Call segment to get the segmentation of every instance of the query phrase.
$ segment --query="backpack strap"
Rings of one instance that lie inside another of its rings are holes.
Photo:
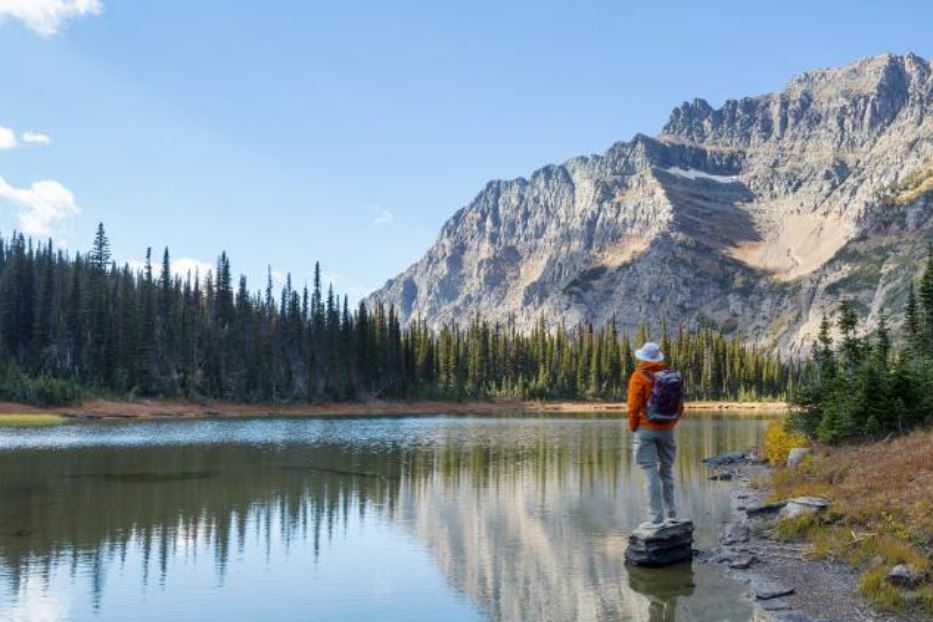
[[[649,370],[645,369],[641,369],[640,372],[653,384],[655,381],[655,373]]]

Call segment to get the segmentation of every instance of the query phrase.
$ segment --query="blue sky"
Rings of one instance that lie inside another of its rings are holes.
[[[888,51],[933,57],[933,2],[749,2],[413,2],[174,0],[0,0],[0,77],[5,87],[0,102],[0,232],[22,227],[78,251],[88,247],[98,220],[106,224],[117,260],[139,260],[150,245],[159,253],[166,244],[175,258],[212,263],[224,248],[254,288],[260,286],[268,263],[279,274],[290,270],[300,285],[318,258],[337,288],[356,298],[408,266],[430,246],[444,220],[474,197],[488,179],[526,175],[541,165],[604,150],[614,141],[659,131],[673,106],[699,95],[718,105],[725,99],[775,90],[797,73]]]

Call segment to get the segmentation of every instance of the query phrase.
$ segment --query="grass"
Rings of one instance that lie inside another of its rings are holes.
[[[57,425],[61,424],[67,421],[67,417],[53,414],[0,414],[0,427],[41,427]]]
[[[775,529],[775,537],[786,540],[801,540],[811,543],[811,556],[844,562],[860,570],[859,588],[879,609],[900,610],[915,607],[933,614],[933,558],[933,431],[920,431],[888,442],[816,451],[812,460],[798,467],[774,470],[771,480],[775,498],[803,496],[825,496],[833,501],[829,512],[821,517],[804,516],[779,522]],[[890,569],[903,562],[917,567],[925,577],[916,591],[904,592],[886,581]]]

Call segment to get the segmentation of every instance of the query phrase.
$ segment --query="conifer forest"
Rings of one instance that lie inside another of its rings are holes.
[[[155,260],[149,251],[142,270],[113,262],[109,240],[101,223],[89,252],[72,254],[17,234],[0,240],[0,399],[47,405],[65,404],[88,396],[135,397],[148,396],[277,403],[337,401],[383,398],[458,400],[497,397],[551,400],[624,399],[628,378],[634,368],[633,347],[649,338],[659,340],[672,365],[684,372],[688,395],[692,399],[778,399],[792,393],[801,369],[760,350],[729,339],[711,327],[698,330],[672,329],[649,318],[632,336],[610,324],[605,327],[547,325],[543,319],[531,331],[519,332],[513,322],[493,323],[477,315],[468,326],[446,325],[431,331],[424,319],[402,327],[393,308],[361,302],[351,310],[347,300],[322,283],[320,267],[316,265],[312,287],[295,288],[290,275],[276,292],[270,276],[261,291],[251,291],[245,277],[234,278],[229,257],[221,252],[214,272],[181,276],[173,274],[168,248]]]

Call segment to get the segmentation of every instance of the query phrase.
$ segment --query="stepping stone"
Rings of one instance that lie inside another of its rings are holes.
[[[659,524],[644,523],[631,533],[625,555],[626,562],[638,566],[660,567],[693,559],[693,523],[689,520],[669,520]]]

